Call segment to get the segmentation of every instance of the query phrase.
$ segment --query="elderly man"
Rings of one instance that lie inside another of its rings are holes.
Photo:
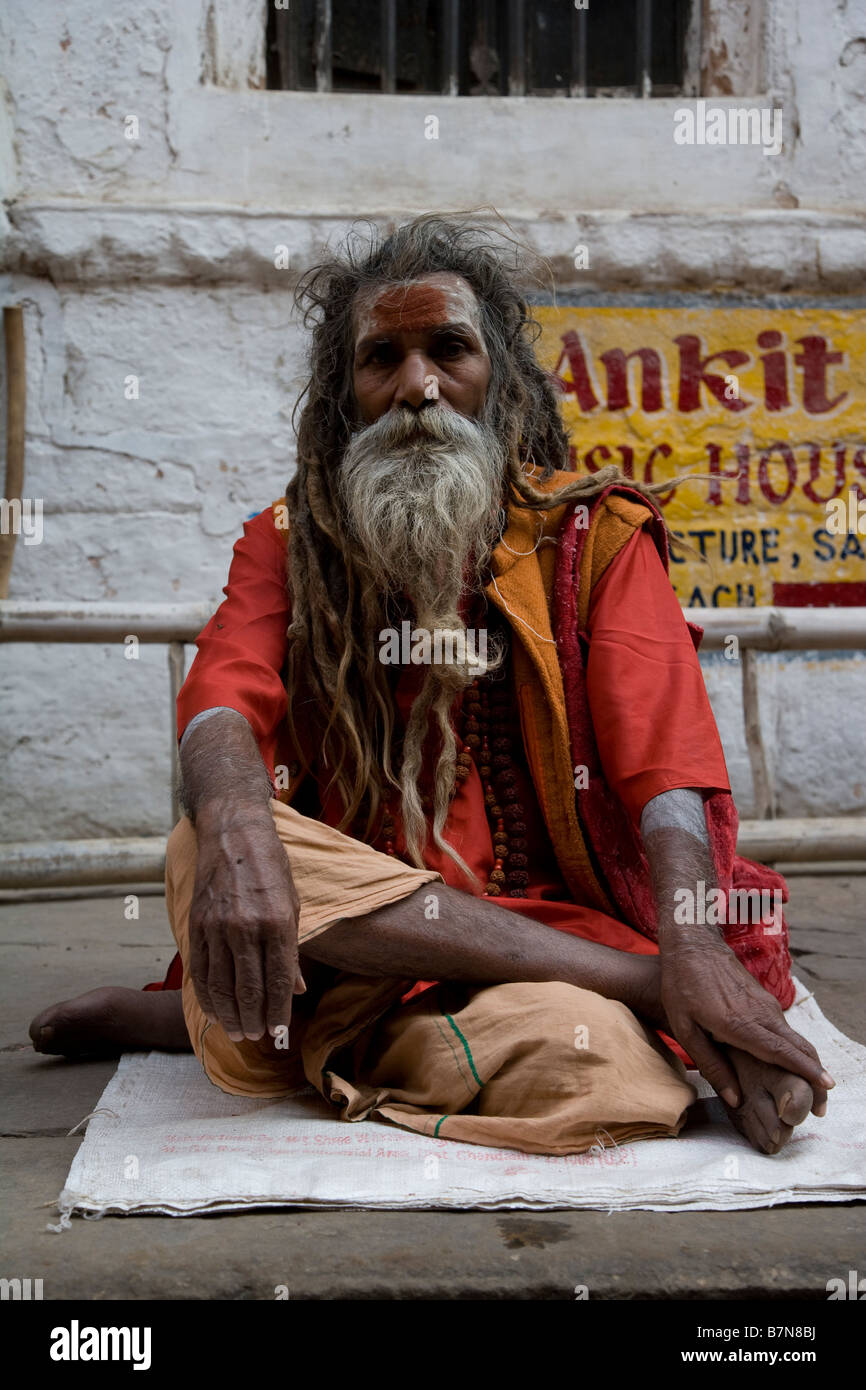
[[[182,774],[187,814],[169,840],[166,902],[180,953],[161,991],[98,990],[39,1015],[30,1030],[39,1051],[192,1046],[213,1083],[235,1095],[280,1096],[307,1078],[350,1119],[376,1114],[429,1135],[553,1154],[679,1132],[694,1096],[681,1059],[687,1053],[720,1094],[733,1121],[761,1152],[776,1153],[810,1111],[823,1115],[832,1078],[782,1014],[793,997],[784,917],[731,922],[723,909],[747,889],[785,888],[780,876],[735,856],[736,820],[721,748],[690,632],[667,577],[669,534],[652,493],[609,468],[589,478],[572,474],[553,385],[534,357],[529,311],[501,257],[479,230],[429,216],[366,248],[355,243],[304,278],[298,297],[313,324],[311,373],[298,426],[298,466],[285,497],[244,526],[220,608],[198,639],[198,654],[179,699]],[[709,893],[723,913],[701,910]]]

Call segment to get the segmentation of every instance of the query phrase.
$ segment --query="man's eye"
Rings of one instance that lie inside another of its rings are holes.
[[[393,360],[393,345],[386,343],[382,343],[377,345],[371,349],[366,358],[366,363],[383,364]]]
[[[436,356],[440,357],[453,358],[459,356],[468,349],[466,344],[461,338],[450,338],[444,340],[437,345],[436,352]]]

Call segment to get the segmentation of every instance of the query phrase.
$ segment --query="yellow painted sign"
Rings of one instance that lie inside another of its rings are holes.
[[[671,560],[671,578],[679,598],[686,607],[866,605],[866,319],[858,311],[822,309],[580,307],[535,307],[543,332],[537,347],[543,366],[558,378],[564,419],[571,436],[573,468],[592,473],[612,461],[637,480],[658,481],[702,473],[659,498],[669,524],[705,557],[706,563],[685,554]]]

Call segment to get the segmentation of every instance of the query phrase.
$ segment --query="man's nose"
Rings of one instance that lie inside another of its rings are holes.
[[[394,407],[407,406],[416,410],[435,398],[431,385],[431,378],[434,374],[431,362],[422,351],[414,351],[406,354],[400,366],[395,385],[395,393],[392,403]]]

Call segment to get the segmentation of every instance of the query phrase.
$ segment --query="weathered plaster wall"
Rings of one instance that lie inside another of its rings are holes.
[[[494,204],[549,258],[560,290],[736,291],[827,296],[861,294],[866,253],[866,6],[862,0],[755,0],[705,4],[704,90],[731,99],[764,95],[784,109],[785,149],[777,158],[755,149],[700,150],[674,146],[670,132],[677,101],[593,102],[307,95],[263,91],[264,0],[60,4],[11,0],[0,19],[1,302],[24,304],[28,355],[27,494],[45,499],[45,540],[40,546],[17,545],[12,598],[218,599],[241,521],[280,493],[292,465],[291,410],[303,376],[303,339],[289,308],[294,278],[358,216],[388,221],[418,210]],[[126,661],[120,648],[26,647],[2,650],[4,839],[157,832],[167,827],[169,711],[163,650],[142,647],[140,662]],[[765,659],[764,726],[782,814],[863,811],[866,792],[849,740],[866,669],[862,660]],[[751,805],[736,669],[708,660],[707,676],[742,815]],[[592,271],[576,273],[571,250],[577,241],[592,245]],[[274,270],[274,248],[284,243],[292,256],[288,271]],[[439,140],[423,136],[428,113],[439,118]],[[124,379],[139,377],[139,399],[125,399]],[[138,140],[124,136],[128,116],[138,120]]]

